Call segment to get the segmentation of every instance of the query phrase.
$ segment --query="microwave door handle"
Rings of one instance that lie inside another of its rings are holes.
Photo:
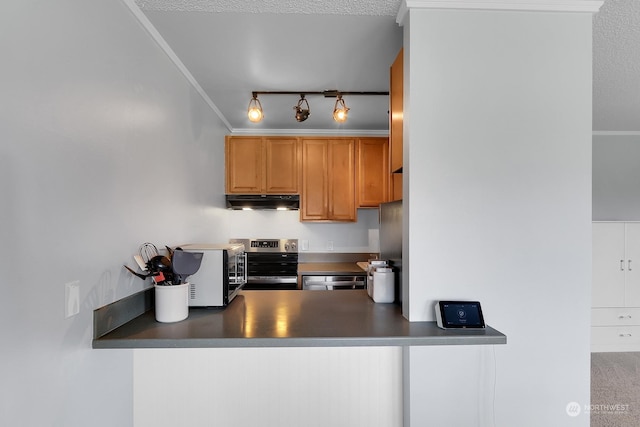
[[[245,252],[243,255],[244,262],[243,266],[244,274],[244,283],[247,283],[248,281],[248,254]]]
[[[239,269],[237,257],[236,257],[234,261],[235,261],[234,264],[233,279],[234,283],[237,283],[238,277],[238,269]]]

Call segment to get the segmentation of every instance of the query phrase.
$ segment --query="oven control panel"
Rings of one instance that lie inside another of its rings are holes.
[[[245,250],[247,252],[291,252],[298,253],[298,239],[230,239],[229,243],[240,243],[244,244]]]

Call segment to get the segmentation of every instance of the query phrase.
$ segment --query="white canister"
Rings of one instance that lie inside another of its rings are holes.
[[[157,321],[165,323],[181,321],[188,317],[188,309],[189,283],[185,283],[180,285],[154,285],[155,291],[155,317]]]
[[[373,274],[373,284],[372,299],[377,303],[390,303],[394,302],[395,296],[395,278],[393,270],[390,268],[378,268]]]

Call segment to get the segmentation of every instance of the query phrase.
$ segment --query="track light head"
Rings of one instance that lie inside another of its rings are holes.
[[[255,123],[260,122],[263,118],[263,112],[261,104],[257,97],[257,93],[254,92],[250,101],[247,114],[250,121]]]
[[[341,123],[346,121],[347,119],[349,108],[347,108],[341,94],[338,93],[333,113],[333,117],[335,121]]]
[[[302,122],[306,120],[310,114],[310,108],[307,100],[306,99],[304,94],[300,94],[300,99],[297,104],[297,105],[292,108],[295,110],[295,117],[298,122]]]

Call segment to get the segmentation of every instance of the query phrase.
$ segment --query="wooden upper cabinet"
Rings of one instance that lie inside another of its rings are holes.
[[[321,220],[326,220],[329,214],[328,207],[328,182],[327,178],[328,150],[328,145],[326,140],[307,140],[303,139],[302,144],[302,181],[301,196],[300,219],[304,221]]]
[[[226,189],[227,194],[293,194],[298,193],[300,168],[299,153],[299,138],[281,137],[262,137],[226,136],[225,143]]]
[[[389,183],[389,142],[388,138],[380,138],[373,137],[358,139],[357,152],[356,172],[357,176],[357,206],[361,208],[374,207],[378,207],[380,204],[388,201]]]
[[[336,221],[356,221],[355,188],[355,141],[352,139],[334,140],[329,141],[329,151],[328,155],[329,161],[328,175],[329,187],[329,219]]]
[[[373,208],[389,200],[390,177],[389,168],[389,139],[381,137],[283,137],[259,136],[227,136],[225,140],[226,170],[226,194],[300,194],[300,221],[357,221],[357,208]]]
[[[389,171],[391,174],[389,182],[390,201],[399,200],[403,199],[402,178],[403,154],[403,50],[401,49],[390,69],[390,162]]]
[[[298,138],[282,138],[268,137],[264,139],[266,164],[265,171],[265,192],[273,194],[287,194],[298,193],[299,189],[300,161],[300,157],[299,142]]]
[[[236,137],[226,136],[225,141],[226,193],[241,193],[245,194],[256,193],[261,193],[264,188],[264,154],[263,150],[262,137]]]
[[[302,138],[302,183],[300,217],[301,221],[356,221],[355,192],[355,140],[350,138],[339,139],[327,138]]]
[[[391,145],[390,150],[391,161],[390,172],[397,172],[402,168],[403,160],[403,51],[402,48],[392,65],[390,71],[390,141]]]

